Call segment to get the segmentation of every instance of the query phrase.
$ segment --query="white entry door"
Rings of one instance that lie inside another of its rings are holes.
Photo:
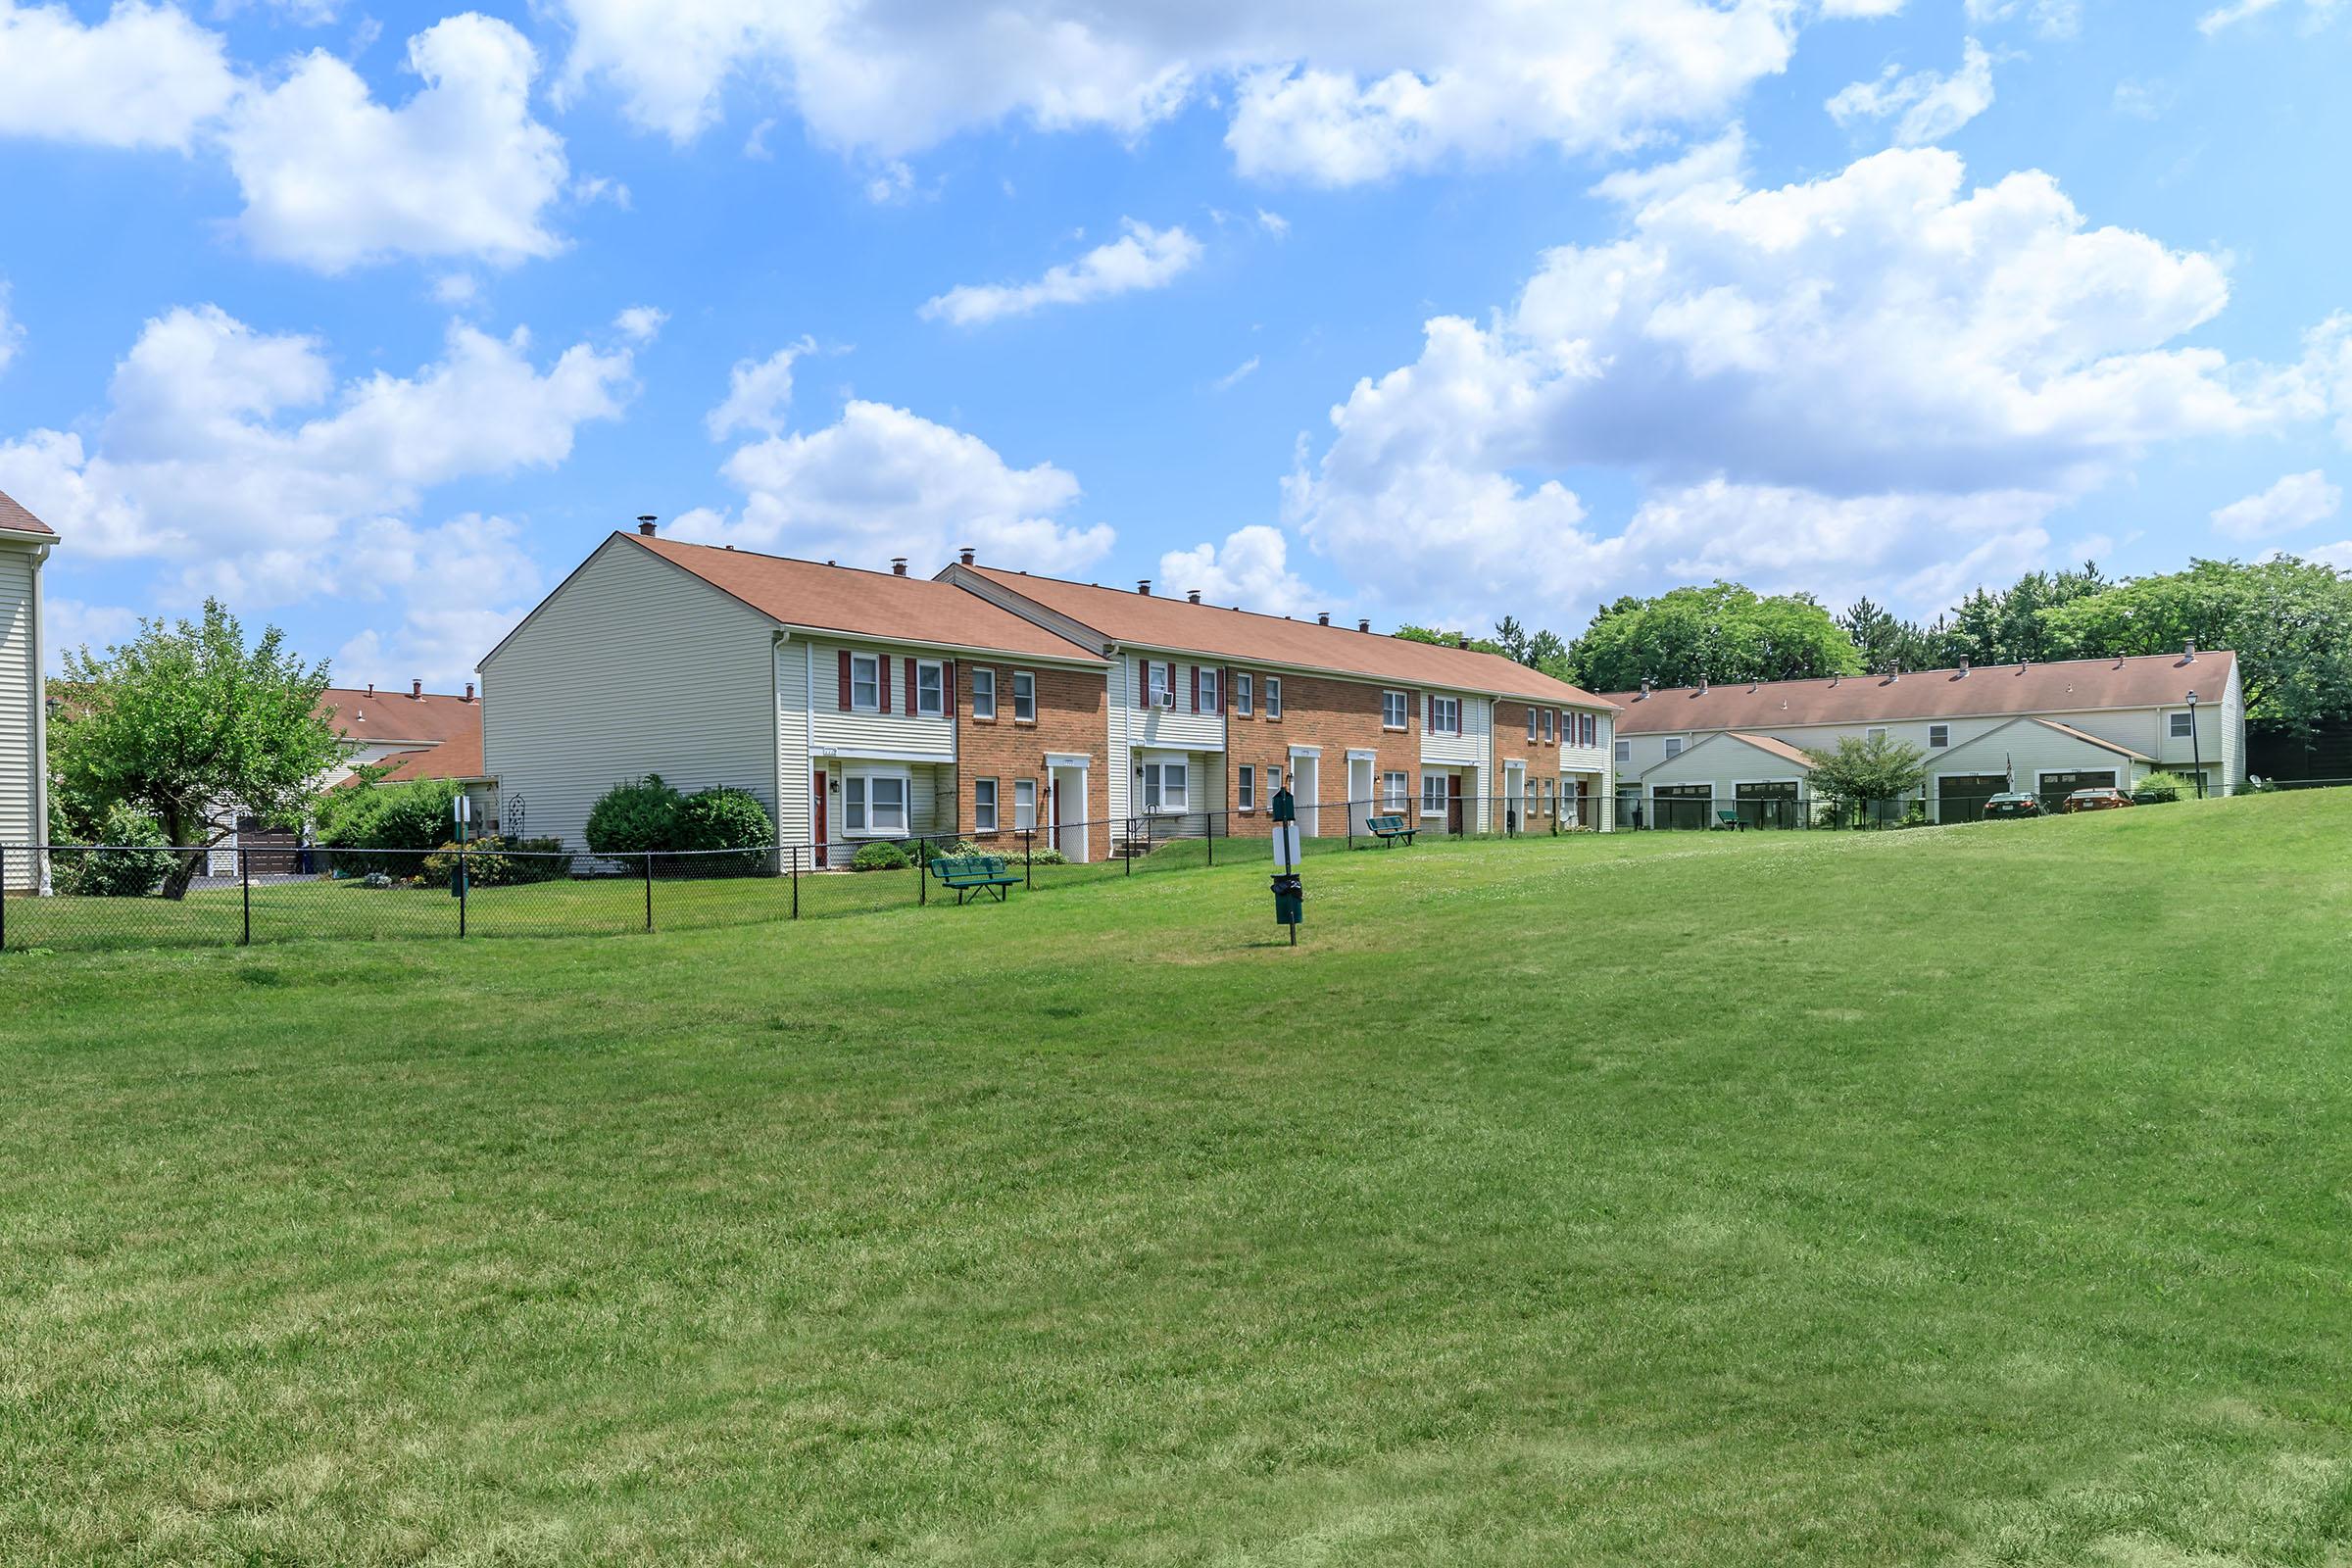
[[[1349,758],[1348,770],[1349,803],[1348,809],[1350,832],[1358,834],[1367,833],[1366,819],[1377,811],[1373,799],[1375,791],[1374,760],[1367,758]]]
[[[1319,836],[1318,811],[1312,804],[1320,799],[1319,776],[1319,757],[1294,754],[1292,760],[1292,787],[1300,835],[1304,837]]]

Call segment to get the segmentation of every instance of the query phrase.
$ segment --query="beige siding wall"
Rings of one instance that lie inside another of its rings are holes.
[[[772,628],[765,618],[681,569],[619,538],[608,541],[482,667],[485,762],[510,811],[520,797],[527,834],[582,847],[588,810],[613,783],[655,772],[684,791],[728,785],[752,792],[773,812],[777,808],[778,761]]]
[[[2027,720],[1985,736],[1976,744],[1931,760],[1926,789],[1931,814],[1935,814],[1939,799],[1939,775],[1988,775],[2011,771],[2018,790],[2037,793],[2044,772],[2114,771],[2118,785],[2127,789],[2149,769],[2122,756]]]
[[[952,760],[955,756],[955,730],[952,716],[918,717],[906,711],[906,671],[911,661],[948,662],[936,656],[890,645],[812,641],[808,645],[812,680],[809,684],[814,746],[818,755],[920,757],[925,760]],[[840,705],[840,656],[843,651],[887,659],[890,693],[890,712],[843,710]],[[1007,690],[1000,694],[1000,703],[1008,712],[1012,694]]]
[[[0,844],[24,845],[46,838],[44,825],[36,821],[41,770],[36,744],[36,717],[40,702],[40,672],[35,620],[35,556],[33,550],[0,543]],[[7,886],[20,890],[35,885],[39,873],[35,857],[21,850],[8,855]]]
[[[1792,761],[1745,744],[1725,738],[1697,746],[1677,759],[1661,762],[1641,776],[1640,785],[1645,795],[1660,785],[1676,786],[1705,783],[1713,786],[1714,794],[1730,804],[1736,783],[1803,779],[1806,771]]]

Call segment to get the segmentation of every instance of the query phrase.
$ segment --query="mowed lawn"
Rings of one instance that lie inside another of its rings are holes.
[[[1304,945],[1278,947],[1262,866],[1109,880],[992,906],[588,940],[385,943],[0,957],[0,1563],[807,1564],[2344,1564],[2352,1538],[2352,790],[1904,834],[1674,835],[1330,856],[1310,866]]]

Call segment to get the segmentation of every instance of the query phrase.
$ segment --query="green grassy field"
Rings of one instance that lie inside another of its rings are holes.
[[[7,956],[0,980],[0,1563],[1398,1564],[2342,1564],[2352,1559],[2352,792],[2321,792],[1985,827],[1867,835],[1668,835],[1330,857],[1310,868],[1305,945],[1279,947],[1261,865],[1072,885],[1005,906],[598,939]]]

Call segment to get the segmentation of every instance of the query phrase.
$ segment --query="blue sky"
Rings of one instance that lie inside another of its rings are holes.
[[[31,7],[0,4],[0,484],[66,535],[49,579],[58,640],[103,642],[216,592],[252,622],[277,621],[347,680],[453,682],[608,530],[649,511],[684,536],[928,573],[965,543],[995,563],[1298,612],[1485,626],[1503,613],[1574,634],[1600,599],[1722,575],[1931,614],[1977,583],[2091,555],[2117,572],[2286,548],[2352,565],[2352,274],[2346,274],[2352,5],[2329,0],[1654,0],[1544,6],[1018,0],[984,10],[938,0],[567,0],[484,14],[304,0]]]

